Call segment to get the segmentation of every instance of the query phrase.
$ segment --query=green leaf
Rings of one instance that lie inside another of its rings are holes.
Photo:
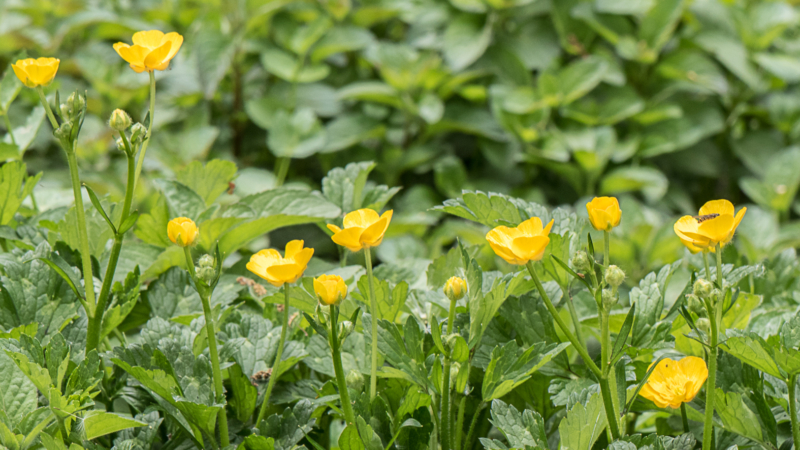
[[[376,314],[379,320],[387,320],[394,323],[400,311],[405,303],[408,293],[408,284],[404,281],[399,283],[390,289],[390,285],[387,281],[379,279],[374,279],[374,291],[376,303],[378,310]],[[358,282],[358,292],[350,293],[353,298],[368,307],[370,306],[369,294],[369,276],[363,275]]]
[[[139,300],[141,284],[139,268],[136,266],[135,270],[127,274],[124,283],[115,282],[112,288],[112,301],[103,315],[100,338],[101,340],[122,324],[125,319],[133,310]]]
[[[271,152],[277,157],[296,158],[300,159],[308,157],[322,150],[326,143],[325,130],[311,108],[300,108],[293,113],[283,110],[278,111],[275,115],[267,139],[267,144]]]
[[[606,417],[603,406],[602,398],[599,394],[595,394],[590,397],[585,405],[580,403],[575,404],[567,413],[566,417],[562,420],[558,428],[561,439],[561,448],[565,450],[590,450],[606,426]]]
[[[242,338],[238,343],[232,355],[246,377],[252,377],[255,373],[269,369],[273,369],[273,376],[278,376],[289,367],[293,366],[308,355],[305,350],[302,342],[290,340],[285,341],[280,370],[274,370],[275,362],[281,331],[279,324],[275,326],[268,320],[255,315],[248,314],[232,320],[226,328],[227,333],[230,339]]]
[[[614,170],[606,175],[603,179],[601,183],[600,189],[602,193],[612,195],[618,195],[623,193],[641,191],[647,200],[651,202],[659,201],[666,193],[668,186],[668,180],[662,172],[654,168],[643,166],[625,166]]]
[[[645,41],[648,47],[657,54],[670,38],[680,18],[684,8],[685,0],[661,0],[655,2],[655,6],[651,8],[643,18],[639,28],[639,38]]]
[[[405,333],[405,340],[396,325],[386,320],[380,320],[378,324],[378,346],[380,354],[385,357],[392,367],[385,366],[381,367],[381,375],[392,378],[403,378],[425,388],[433,388],[432,383],[428,377],[422,350],[422,341],[414,338],[422,335],[421,328],[416,318],[412,315],[406,320]],[[363,314],[362,319],[365,323],[364,327],[367,331],[369,328],[366,324],[371,318],[368,314]]]
[[[25,124],[14,128],[13,133],[17,146],[19,152],[18,157],[21,158],[24,152],[33,142],[44,119],[45,111],[42,106],[35,106],[26,119]],[[7,144],[10,140],[10,136],[6,135],[4,139]]]
[[[170,211],[170,218],[181,217],[187,217],[193,220],[197,221],[201,213],[207,208],[203,198],[186,185],[175,181],[161,179],[156,182],[163,194]]]
[[[83,425],[87,441],[95,438],[130,428],[147,426],[147,424],[133,419],[124,417],[117,414],[97,410],[93,410],[86,413],[83,418]]]
[[[211,100],[214,96],[220,82],[228,72],[236,54],[236,48],[239,43],[242,30],[234,30],[234,33],[222,33],[211,21],[203,23],[203,33],[198,34],[193,41],[193,52],[196,58],[197,66],[197,74],[206,100]]]
[[[261,62],[265,69],[272,74],[286,81],[301,83],[312,83],[326,78],[330,72],[330,67],[322,63],[304,64],[291,54],[275,47],[272,47],[261,53]]]
[[[25,198],[31,193],[41,177],[42,172],[32,177],[27,176],[27,166],[23,163],[19,161],[12,161],[0,167],[0,197],[3,201],[0,205],[0,225],[6,225],[10,223]]]
[[[310,54],[310,58],[313,64],[324,60],[330,56],[340,53],[360,50],[364,48],[375,40],[369,29],[346,25],[337,25],[328,31],[314,46]]]
[[[506,438],[511,448],[548,448],[546,429],[543,418],[537,412],[527,409],[522,412],[518,411],[513,405],[509,405],[499,400],[493,400],[491,408],[491,421],[494,426],[501,431]],[[483,441],[489,439],[480,439]]]
[[[715,409],[719,415],[725,429],[758,442],[762,442],[763,437],[760,423],[756,414],[748,408],[743,399],[741,394],[733,392],[726,393],[717,387]]]
[[[116,228],[111,220],[106,213],[98,198],[92,189],[87,185],[83,183],[83,187],[86,189],[91,201],[91,202],[97,211],[106,222],[114,234],[118,233],[117,232]]]
[[[362,441],[357,426],[354,424],[348,424],[346,428],[341,433],[338,440],[338,445],[341,450],[364,450],[365,446]]]
[[[443,46],[445,59],[454,72],[460,71],[468,67],[484,54],[491,40],[493,20],[489,18],[484,18],[479,15],[462,13],[451,19],[445,32]]]
[[[483,381],[482,392],[483,400],[487,402],[504,396],[529,379],[533,373],[570,345],[569,343],[555,344],[540,343],[524,351],[512,340],[503,345],[496,347],[492,352],[491,359]]]
[[[276,438],[275,445],[275,450],[291,450],[311,431],[316,420],[311,416],[317,407],[307,399],[303,399],[296,403],[293,408],[286,408],[282,414],[274,414],[270,416],[263,422],[259,425],[258,430],[262,436],[271,436]]]
[[[37,406],[38,394],[35,386],[17,366],[11,358],[4,353],[0,353],[0,409],[10,421],[10,425],[12,428],[20,423],[24,416],[34,411]]]
[[[228,371],[231,383],[232,397],[229,401],[229,405],[234,412],[237,419],[244,423],[252,416],[255,410],[258,394],[257,388],[251,382],[250,378],[243,373],[239,365],[235,364],[228,369]]]
[[[385,83],[377,81],[359,81],[345,86],[338,91],[338,98],[341,100],[358,100],[379,103],[394,107],[399,109],[404,107],[397,90],[395,88]]]
[[[187,166],[176,173],[177,181],[188,187],[200,196],[205,201],[205,205],[209,206],[223,193],[230,189],[230,184],[236,177],[237,168],[235,164],[229,161],[214,159],[204,164],[199,161],[194,161]]]
[[[572,63],[559,71],[557,76],[558,82],[558,93],[561,104],[565,105],[569,104],[585,95],[595,88],[602,80],[607,69],[607,64],[604,59],[596,57],[584,58]]]
[[[378,165],[370,160],[365,162],[351,163],[343,168],[333,168],[322,180],[322,192],[325,197],[334,204],[341,208],[342,211],[350,212],[361,208],[363,200],[364,189],[370,172]]]
[[[368,140],[382,138],[385,134],[386,130],[386,126],[379,121],[363,114],[348,114],[339,116],[325,124],[326,143],[320,153],[331,153],[346,149]]]
[[[169,207],[167,206],[166,197],[160,194],[156,194],[156,199],[150,213],[140,215],[134,234],[144,242],[161,247],[168,247],[172,245],[168,237],[167,229],[170,218]],[[201,234],[201,239],[203,238],[203,234]]]
[[[404,396],[402,398],[396,414],[398,418],[402,418],[408,415],[413,415],[417,409],[426,407],[431,405],[432,399],[430,395],[422,390],[417,385],[410,385]]]
[[[739,336],[730,337],[722,346],[725,351],[757,369],[776,377],[783,378],[772,356],[773,349],[761,338],[753,333],[739,332]]]
[[[8,110],[10,106],[23,87],[23,85],[16,76],[9,64],[9,65],[4,72],[2,79],[0,79],[0,115],[5,114]]]

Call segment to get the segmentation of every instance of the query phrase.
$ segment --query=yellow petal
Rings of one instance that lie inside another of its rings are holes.
[[[365,246],[372,247],[378,246],[381,242],[390,222],[384,218],[382,218],[364,230],[359,239],[360,243]]]
[[[138,45],[152,50],[157,48],[163,45],[163,38],[165,37],[164,33],[159,30],[150,30],[148,31],[141,31],[134,33],[132,40],[134,45]]]
[[[15,64],[11,66],[13,70],[18,79],[26,86],[30,88],[37,87],[29,78],[26,71],[22,67]]]
[[[523,222],[516,227],[522,235],[529,236],[535,236],[541,234],[543,229],[543,225],[541,219],[537,217],[533,217]]]
[[[511,228],[504,226],[499,226],[487,232],[486,238],[490,243],[494,242],[496,244],[508,248],[510,248],[514,238],[521,236],[521,232],[516,228]]]
[[[691,401],[699,392],[706,380],[709,374],[707,366],[704,360],[700,358],[692,356],[688,356],[680,360],[679,364],[682,371],[687,380],[686,386],[685,399],[686,402]]]
[[[115,45],[115,49],[122,58],[131,65],[134,70],[139,69],[144,70],[145,66],[144,62],[149,50],[143,47],[136,45],[132,46],[122,45]]]
[[[548,236],[550,233],[554,223],[554,219],[550,219],[552,220],[543,228],[542,233],[543,236]]]
[[[314,253],[314,248],[304,248],[293,256],[292,259],[294,263],[302,267],[304,271],[307,265]]]
[[[730,201],[723,199],[717,200],[710,201],[706,203],[700,208],[699,213],[701,215],[719,214],[720,215],[734,215],[734,206]]]
[[[377,212],[371,209],[360,209],[349,213],[344,217],[343,222],[345,228],[357,227],[366,228],[378,221],[380,218]]]
[[[170,52],[165,59],[165,62],[168,64],[174,57],[177,53],[181,47],[184,39],[183,36],[175,32],[170,32],[163,36],[162,42],[171,42]],[[162,68],[158,70],[163,70]]]
[[[168,42],[148,53],[144,60],[144,65],[147,70],[156,70],[163,65],[165,59],[169,53],[172,44]]]
[[[289,264],[274,265],[267,268],[267,274],[274,279],[285,282],[292,283],[298,279],[302,273],[304,268],[296,264],[293,263]]]
[[[331,224],[327,224],[327,228],[333,232],[334,233],[338,233],[342,231],[342,229],[335,225]]]
[[[341,231],[333,235],[332,238],[333,242],[339,245],[346,247],[352,251],[356,252],[362,249],[362,246],[359,239],[364,229],[357,227],[352,227]]]
[[[550,240],[547,236],[524,236],[514,239],[511,250],[517,259],[525,261],[539,261],[543,256],[545,250]]]
[[[292,240],[286,244],[284,258],[288,259],[294,257],[297,253],[303,249],[304,241],[302,240]]]
[[[734,216],[726,214],[701,222],[698,227],[698,234],[707,238],[711,244],[723,242],[733,230]],[[691,238],[691,234],[687,233]]]

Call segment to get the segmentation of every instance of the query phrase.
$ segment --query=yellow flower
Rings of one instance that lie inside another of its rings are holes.
[[[613,197],[596,197],[586,205],[590,221],[592,225],[596,230],[603,231],[608,231],[619,225],[621,218],[621,212],[618,200]]]
[[[706,203],[700,210],[698,216],[684,216],[675,223],[674,230],[684,245],[693,253],[701,251],[714,251],[717,244],[722,247],[730,242],[746,211],[743,206],[734,217],[734,205],[727,200],[714,200]]]
[[[29,58],[30,59],[17,60],[15,64],[12,64],[12,69],[20,81],[26,86],[30,88],[35,88],[39,86],[45,86],[52,82],[57,72],[59,66],[60,60],[56,58],[49,58],[41,57],[37,59]]]
[[[504,226],[499,226],[490,231],[486,236],[486,238],[494,252],[510,264],[523,265],[530,261],[538,261],[542,259],[545,250],[550,241],[549,234],[553,224],[553,219],[544,228],[542,222],[537,216],[523,222],[515,228],[511,228]]]
[[[347,293],[347,287],[342,277],[335,275],[322,275],[314,279],[314,287],[315,293],[319,301],[327,305],[336,305],[344,299]]]
[[[168,237],[173,243],[183,247],[192,246],[199,235],[199,230],[194,221],[188,218],[183,217],[179,217],[172,220],[168,223]]]
[[[131,68],[138,73],[145,71],[162,70],[167,69],[169,63],[178,52],[183,42],[183,36],[175,32],[165,34],[158,30],[140,31],[132,36],[133,46],[120,42],[114,44],[113,48],[125,61],[129,63]]]
[[[689,356],[677,361],[667,358],[660,361],[649,377],[647,382],[640,391],[640,395],[652,401],[660,408],[670,407],[676,409],[680,407],[682,403],[692,401],[708,378],[708,369],[703,359],[693,356]]]
[[[334,225],[328,223],[327,227],[334,232],[332,239],[336,244],[346,247],[352,251],[356,252],[365,248],[374,247],[380,245],[391,220],[393,212],[392,210],[386,211],[380,217],[373,209],[361,209],[348,213],[343,220],[344,230]]]
[[[281,257],[280,253],[276,250],[272,249],[264,249],[251,256],[250,261],[246,264],[247,269],[268,282],[274,286],[279,287],[286,283],[293,283],[298,280],[306,269],[308,263],[314,252],[314,248],[303,248],[304,241],[300,240],[294,240],[287,243],[285,250],[285,256]]]
[[[444,292],[447,297],[451,300],[458,300],[463,297],[467,290],[467,285],[465,280],[459,277],[454,276],[448,279],[444,287]]]

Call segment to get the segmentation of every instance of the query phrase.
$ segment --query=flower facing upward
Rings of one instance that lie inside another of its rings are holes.
[[[194,221],[188,218],[183,217],[179,217],[171,220],[168,224],[168,237],[173,243],[181,247],[193,246],[199,234],[199,230]]]
[[[178,52],[183,42],[183,37],[174,31],[166,34],[158,30],[140,31],[133,35],[132,39],[134,46],[121,42],[114,44],[113,48],[125,61],[129,63],[131,68],[138,73],[146,71],[161,70],[167,69],[169,63]]]
[[[596,230],[603,231],[608,231],[619,225],[621,218],[621,212],[618,200],[613,197],[596,197],[586,205],[590,221],[592,225]]]
[[[701,251],[714,251],[717,244],[722,247],[731,241],[736,230],[746,212],[746,208],[742,208],[734,216],[734,206],[729,200],[714,200],[706,203],[700,210],[698,216],[684,216],[675,223],[674,230],[684,245],[693,253]]]
[[[447,297],[452,301],[456,301],[460,299],[464,296],[467,291],[467,285],[465,280],[459,277],[454,276],[448,279],[444,287],[444,292]]]
[[[326,305],[336,305],[344,299],[347,293],[347,287],[342,277],[335,275],[322,275],[314,279],[314,287],[315,293],[319,301]]]
[[[308,263],[314,253],[314,249],[310,248],[303,248],[304,241],[300,240],[294,240],[287,243],[285,250],[285,254],[282,258],[278,251],[273,249],[264,249],[251,256],[250,260],[246,266],[248,270],[265,280],[274,286],[279,287],[286,283],[293,283],[298,280],[306,269]]]
[[[676,409],[680,407],[682,403],[692,401],[708,378],[708,370],[704,360],[693,356],[689,356],[677,361],[667,358],[660,361],[649,377],[647,382],[640,391],[640,395],[652,401],[660,408],[670,407]]]
[[[12,68],[15,74],[24,85],[30,88],[35,88],[39,86],[45,86],[52,82],[55,77],[59,66],[60,60],[56,58],[47,58],[41,57],[37,59],[29,58],[30,59],[17,60],[15,64],[12,64]]]
[[[524,265],[531,261],[538,261],[542,259],[545,250],[550,241],[549,234],[553,224],[553,219],[544,228],[541,221],[537,216],[523,222],[515,228],[511,228],[504,226],[499,226],[490,231],[486,236],[486,238],[494,252],[508,263],[516,265]]]
[[[343,246],[354,252],[367,248],[379,246],[391,221],[393,210],[386,211],[380,216],[373,209],[360,209],[349,213],[343,219],[344,230],[334,225],[328,223],[327,227],[334,232],[332,239],[336,244]]]

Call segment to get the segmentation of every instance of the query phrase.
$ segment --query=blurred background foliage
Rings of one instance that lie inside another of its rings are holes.
[[[694,214],[706,200],[722,197],[749,208],[736,241],[738,252],[726,252],[726,258],[754,262],[800,244],[800,203],[795,199],[800,179],[800,12],[794,2],[726,0],[0,0],[0,116],[0,160],[24,160],[30,174],[45,173],[34,192],[40,211],[71,204],[65,157],[52,138],[34,91],[21,88],[8,65],[21,56],[53,56],[62,59],[58,77],[47,93],[87,90],[89,113],[81,135],[80,160],[83,180],[112,201],[120,200],[124,187],[125,160],[105,123],[113,108],[125,108],[137,121],[144,118],[148,93],[148,75],[133,73],[111,47],[115,41],[129,42],[133,31],[153,29],[183,33],[185,44],[167,72],[159,72],[154,138],[147,156],[135,203],[155,221],[164,202],[162,179],[188,179],[192,162],[217,159],[233,161],[239,170],[220,166],[232,183],[217,201],[224,205],[283,183],[301,190],[321,190],[327,171],[356,161],[376,161],[369,185],[397,211],[380,259],[435,258],[459,236],[469,243],[481,243],[486,229],[431,209],[466,189],[497,192],[548,205],[571,205],[585,217],[584,203],[593,195],[619,195],[624,213],[623,225],[614,232],[613,256],[629,273],[631,282],[685,254],[671,227],[676,214]],[[306,224],[307,242],[332,260],[340,256],[322,230]],[[251,249],[280,244],[287,239],[278,231],[251,244]],[[164,236],[148,236],[148,218],[141,218],[136,236],[151,244]],[[487,253],[482,262],[495,264]]]

